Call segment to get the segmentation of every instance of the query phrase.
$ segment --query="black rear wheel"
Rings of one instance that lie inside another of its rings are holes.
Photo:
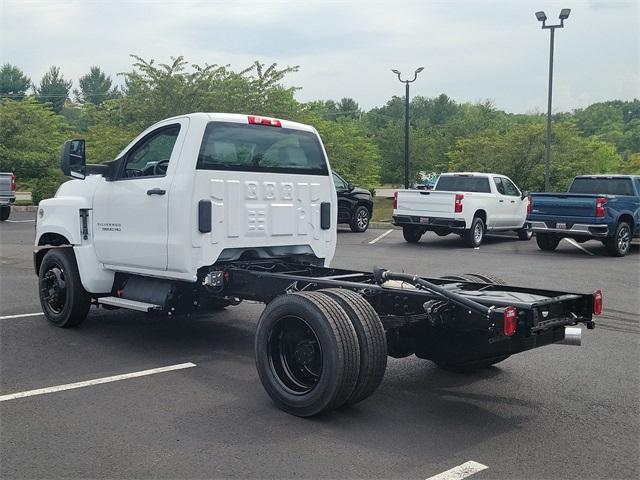
[[[420,227],[408,225],[403,227],[403,236],[406,241],[410,243],[418,243],[424,232]]]
[[[8,205],[4,206],[0,206],[0,221],[5,221],[9,218],[11,210],[11,207]]]
[[[530,240],[533,236],[533,232],[531,228],[530,224],[525,224],[525,226],[521,229],[517,231],[518,236],[519,240],[526,241]]]
[[[282,295],[271,302],[265,309],[259,321],[255,338],[256,365],[260,379],[266,391],[277,406],[288,413],[303,417],[312,416],[339,407],[347,401],[355,389],[360,368],[360,353],[357,336],[354,327],[344,309],[332,298],[318,292],[302,292]]]
[[[65,328],[77,326],[85,320],[91,304],[91,297],[84,289],[81,282],[75,258],[72,248],[53,248],[46,253],[41,264],[39,274],[39,292],[40,302],[47,320],[56,326]]]
[[[632,234],[630,226],[627,222],[621,221],[616,227],[613,237],[607,238],[604,244],[608,253],[610,256],[621,257],[626,255],[630,249]]]
[[[387,361],[387,350],[386,333],[376,311],[362,296],[353,291],[342,289],[326,289],[319,292],[336,300],[343,308],[348,315],[356,331],[360,350],[360,370],[356,387],[344,405],[352,405],[365,399],[375,392],[382,380],[386,369]]]
[[[485,231],[485,226],[482,218],[478,217],[474,217],[470,228],[464,231],[463,239],[465,243],[468,247],[476,248],[480,246],[483,240]]]
[[[552,234],[544,233],[536,233],[536,240],[538,247],[542,250],[548,251],[552,251],[556,249],[560,241],[560,238]]]

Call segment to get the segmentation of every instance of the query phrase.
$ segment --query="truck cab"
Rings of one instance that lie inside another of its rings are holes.
[[[115,277],[135,275],[194,283],[198,281],[203,269],[217,263],[242,259],[283,258],[303,259],[311,264],[328,265],[334,254],[336,243],[336,193],[325,151],[319,136],[313,127],[283,120],[235,114],[195,113],[161,121],[140,134],[113,161],[98,165],[85,165],[83,141],[68,141],[63,150],[63,171],[76,179],[64,183],[53,198],[41,201],[37,215],[35,265],[38,272],[45,254],[53,246],[67,246],[73,250],[84,290],[95,297],[110,295],[119,288]]]

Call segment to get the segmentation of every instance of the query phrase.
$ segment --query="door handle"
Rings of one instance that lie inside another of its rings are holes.
[[[147,195],[164,195],[166,194],[166,190],[158,188],[154,188],[146,191]]]
[[[512,203],[512,204],[516,202],[513,200],[511,200],[510,203]]]
[[[502,199],[499,200],[500,204],[501,203],[505,201]]]

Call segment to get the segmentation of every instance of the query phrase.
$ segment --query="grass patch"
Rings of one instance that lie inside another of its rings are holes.
[[[16,200],[13,205],[20,206],[32,206],[33,204],[33,202],[29,200]]]
[[[392,220],[393,206],[393,198],[383,197],[374,197],[373,199],[374,205],[372,222],[389,222]]]

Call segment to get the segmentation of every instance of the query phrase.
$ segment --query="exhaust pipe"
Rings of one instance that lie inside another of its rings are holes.
[[[565,327],[565,336],[563,340],[556,342],[556,344],[562,345],[566,345],[581,346],[581,335],[582,331],[580,327]]]

